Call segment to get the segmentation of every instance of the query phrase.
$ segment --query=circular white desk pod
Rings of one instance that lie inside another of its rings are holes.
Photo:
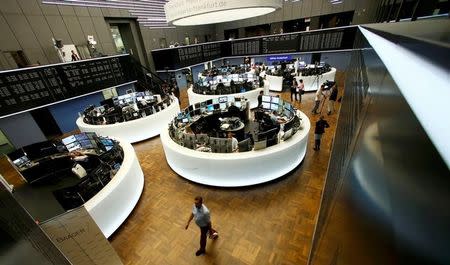
[[[257,99],[260,92],[261,91],[265,92],[263,93],[268,95],[268,91],[265,91],[264,87],[254,89],[250,91],[239,93],[230,94],[216,95],[208,95],[198,94],[193,91],[193,87],[191,86],[187,91],[188,96],[189,100],[189,105],[193,105],[197,103],[203,102],[208,100],[211,99],[230,96],[239,98],[240,97],[244,97],[249,100],[250,104],[250,108],[256,108],[258,105],[258,99]]]
[[[299,82],[300,79],[302,79],[304,84],[305,91],[316,91],[320,85],[321,85],[328,80],[329,81],[334,81],[335,79],[336,72],[336,68],[332,67],[330,71],[318,76],[314,75],[310,76],[295,76],[296,81]]]
[[[138,201],[142,193],[144,184],[144,175],[132,145],[121,139],[117,139],[123,150],[124,156],[121,166],[115,175],[106,186],[93,197],[84,204],[84,206],[105,236],[107,238],[123,223],[134,208]]]
[[[265,75],[267,81],[269,82],[269,90],[274,91],[281,92],[283,88],[283,77],[281,76],[276,76],[268,74]]]
[[[275,145],[260,150],[237,153],[216,153],[202,152],[183,147],[174,141],[169,135],[168,129],[162,131],[160,135],[168,164],[179,175],[191,181],[202,184],[221,187],[236,187],[253,185],[267,182],[283,176],[297,167],[304,158],[307,150],[308,136],[311,125],[309,120],[304,113],[300,113],[302,120],[302,127],[292,137]]]
[[[93,125],[85,123],[82,117],[79,117],[76,122],[81,132],[94,132],[102,136],[106,136],[114,138],[119,138],[125,141],[132,143],[138,142],[158,135],[162,129],[167,127],[167,123],[180,112],[180,108],[178,100],[175,97],[169,106],[158,112],[148,116],[134,120],[119,123],[102,125]]]

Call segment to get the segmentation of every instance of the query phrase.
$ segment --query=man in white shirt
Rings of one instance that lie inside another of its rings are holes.
[[[315,105],[312,111],[313,114],[318,114],[318,112],[317,111],[323,98],[324,98],[324,94],[323,92],[324,86],[323,83],[317,91],[316,90],[315,101]]]
[[[199,227],[201,232],[200,241],[200,249],[195,252],[196,256],[199,256],[205,253],[207,233],[209,232],[210,236],[210,239],[215,239],[218,237],[218,233],[212,227],[211,223],[210,212],[208,208],[203,204],[203,200],[201,196],[197,196],[194,200],[194,205],[192,209],[192,212],[186,225],[185,229],[188,229],[190,223],[194,218],[196,223]]]
[[[228,133],[228,138],[232,140],[232,152],[236,152],[238,148],[238,141],[234,136],[233,138],[233,133],[231,132]]]

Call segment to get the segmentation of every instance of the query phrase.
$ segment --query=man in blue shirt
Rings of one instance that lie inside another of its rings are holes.
[[[194,218],[196,223],[199,227],[201,232],[200,241],[200,249],[196,251],[196,256],[199,256],[205,253],[207,233],[209,232],[210,236],[210,239],[215,239],[218,237],[218,233],[212,228],[210,214],[209,209],[203,204],[203,200],[201,196],[197,196],[194,201],[194,205],[192,209],[192,212],[186,225],[185,229],[188,229],[190,223]]]

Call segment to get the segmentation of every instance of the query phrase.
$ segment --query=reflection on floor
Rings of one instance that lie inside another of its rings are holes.
[[[144,191],[136,208],[124,224],[110,239],[112,244],[125,264],[159,264],[163,265],[222,264],[226,265],[243,264],[288,264],[297,265],[306,264],[328,163],[332,139],[336,125],[337,115],[326,116],[326,105],[322,112],[331,126],[323,136],[321,150],[317,152],[313,150],[313,128],[320,115],[311,115],[315,93],[304,94],[302,103],[295,102],[295,106],[309,116],[312,125],[306,157],[302,164],[283,178],[266,184],[251,187],[226,189],[204,186],[190,182],[174,173],[167,164],[159,136],[134,145],[145,175]],[[211,209],[213,226],[220,232],[220,237],[215,241],[208,241],[206,256],[195,257],[195,252],[198,248],[200,231],[193,222],[188,230],[184,228],[193,203],[193,198],[198,195],[203,196],[205,204]],[[343,89],[344,75],[338,72],[337,79],[341,93]],[[187,106],[187,94],[184,89],[181,96],[182,108]],[[281,97],[285,100],[289,100],[290,92],[282,92]],[[339,102],[335,108],[340,109]]]

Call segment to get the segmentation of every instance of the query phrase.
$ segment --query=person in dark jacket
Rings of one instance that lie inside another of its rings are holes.
[[[258,108],[261,107],[262,103],[262,101],[263,93],[265,92],[261,91],[260,92],[257,98],[258,100]]]
[[[315,140],[315,145],[313,149],[317,151],[318,150],[320,150],[320,146],[322,134],[325,132],[325,128],[329,128],[330,127],[328,123],[324,118],[323,116],[320,116],[320,119],[316,122],[314,138]]]

